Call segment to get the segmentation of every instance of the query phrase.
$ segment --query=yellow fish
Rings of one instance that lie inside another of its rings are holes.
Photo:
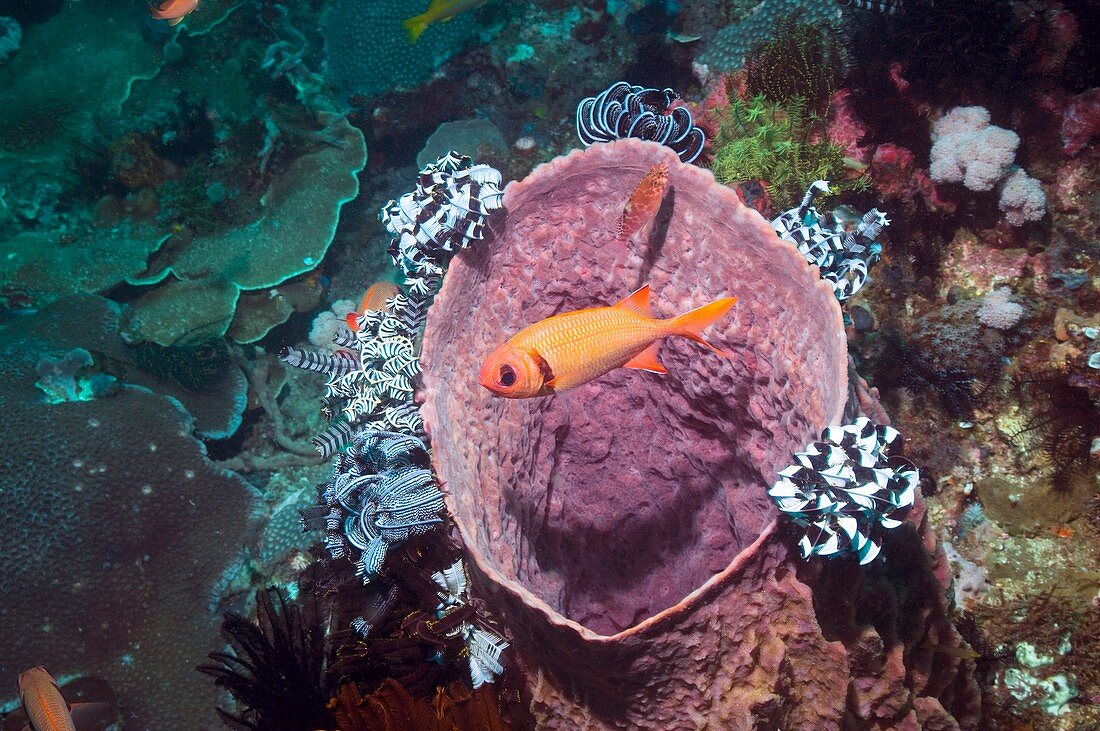
[[[428,25],[434,22],[446,22],[464,11],[472,9],[482,4],[487,0],[432,0],[426,11],[417,16],[406,19],[403,24],[408,34],[410,43],[415,43]]]
[[[577,387],[620,367],[667,373],[658,358],[658,350],[664,337],[681,336],[700,343],[724,356],[728,354],[712,345],[702,335],[702,330],[724,316],[736,301],[736,297],[725,297],[673,318],[659,319],[654,316],[649,304],[649,286],[645,285],[612,307],[595,307],[555,315],[525,328],[491,353],[483,363],[479,373],[480,384],[496,395],[514,399],[544,396]]]

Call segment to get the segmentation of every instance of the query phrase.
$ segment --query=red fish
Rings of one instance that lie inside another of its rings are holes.
[[[629,197],[618,223],[617,240],[622,241],[627,239],[639,230],[655,216],[660,206],[668,186],[668,163],[664,162],[654,166],[643,178]]]
[[[348,313],[345,319],[350,329],[354,332],[359,331],[358,318],[368,310],[384,312],[386,308],[386,302],[400,291],[397,285],[391,282],[385,281],[375,283],[368,289],[355,312]]]
[[[173,26],[178,24],[189,14],[194,11],[199,3],[199,0],[166,0],[157,5],[150,6],[150,14],[154,19],[163,20],[167,20],[169,25]]]
[[[66,702],[56,681],[44,667],[38,666],[20,674],[18,680],[19,695],[30,728],[34,731],[76,731],[80,729],[103,728],[110,717],[110,705],[105,703],[78,703],[70,707]]]
[[[612,307],[596,307],[556,315],[525,328],[487,357],[479,371],[480,384],[495,394],[508,398],[527,398],[547,395],[579,386],[620,367],[635,368],[657,373],[668,373],[657,358],[661,340],[669,336],[681,336],[703,344],[722,355],[728,355],[703,339],[702,330],[725,315],[736,301],[735,297],[722,298],[676,317],[665,319],[655,318],[649,306],[649,286],[645,285]]]

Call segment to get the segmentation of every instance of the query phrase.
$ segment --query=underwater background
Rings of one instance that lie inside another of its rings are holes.
[[[0,681],[0,729],[69,728],[48,709],[99,729],[1100,729],[1100,246],[1098,9],[1090,0],[164,0],[0,0]],[[563,361],[528,343],[509,356],[518,334],[579,310],[594,338]],[[618,316],[674,323],[613,354]]]

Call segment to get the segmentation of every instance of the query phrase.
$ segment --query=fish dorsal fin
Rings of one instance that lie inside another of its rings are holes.
[[[665,374],[669,371],[660,363],[658,356],[660,344],[660,340],[656,340],[641,352],[622,366],[626,368],[643,370],[656,373]]]
[[[641,287],[615,305],[614,307],[627,310],[648,318],[653,318],[654,315],[650,306],[650,286],[647,284]]]

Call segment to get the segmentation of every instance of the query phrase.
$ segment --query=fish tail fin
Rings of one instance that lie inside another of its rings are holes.
[[[402,21],[408,35],[408,39],[410,43],[416,43],[421,35],[427,27],[430,21],[427,19],[428,12]]]
[[[722,318],[732,307],[737,301],[737,297],[724,297],[692,310],[677,317],[672,322],[673,334],[685,337],[706,346],[718,354],[729,358],[729,354],[713,345],[702,335],[702,331],[707,327]]]

